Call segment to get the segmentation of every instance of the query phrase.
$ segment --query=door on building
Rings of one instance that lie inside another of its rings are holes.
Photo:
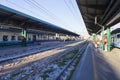
[[[36,41],[36,35],[33,35],[33,41]]]

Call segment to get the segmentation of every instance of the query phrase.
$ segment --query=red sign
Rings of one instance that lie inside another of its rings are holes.
[[[106,38],[104,38],[104,42],[107,43],[108,41],[108,39]]]

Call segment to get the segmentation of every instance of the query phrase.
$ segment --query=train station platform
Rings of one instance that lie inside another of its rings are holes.
[[[71,80],[120,80],[120,67],[119,69],[120,63],[120,49],[114,48],[113,48],[111,52],[106,52],[100,53],[100,51],[93,46],[95,45],[91,42],[90,42],[81,60],[76,68],[76,69],[73,74]]]

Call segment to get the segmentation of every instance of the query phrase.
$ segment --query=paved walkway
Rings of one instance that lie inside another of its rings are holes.
[[[72,78],[70,79],[73,80],[120,80],[120,49],[113,49],[112,52],[109,53],[105,52],[103,54],[98,51],[94,46],[92,43],[93,42],[90,42],[85,52],[85,53],[82,58],[75,71],[73,74]]]

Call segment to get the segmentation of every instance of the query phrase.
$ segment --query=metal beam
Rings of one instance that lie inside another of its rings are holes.
[[[31,19],[28,18],[23,20],[20,22],[20,26],[21,25],[25,23],[29,20]]]
[[[110,0],[110,2],[103,15],[100,22],[99,22],[100,24],[110,9],[113,4],[113,2],[116,0]]]
[[[108,13],[105,17],[102,22],[102,24],[104,24],[114,15],[115,11],[117,8],[117,6],[118,8],[120,4],[120,0],[117,0]]]
[[[105,10],[106,5],[100,4],[78,4],[84,7],[89,8],[100,10]]]
[[[114,22],[115,22],[115,20],[117,24],[120,20],[120,8],[117,13],[118,14],[114,14],[116,15],[111,18],[113,19],[109,19],[111,20],[105,25],[108,26]],[[119,21],[116,21],[117,19]]]

